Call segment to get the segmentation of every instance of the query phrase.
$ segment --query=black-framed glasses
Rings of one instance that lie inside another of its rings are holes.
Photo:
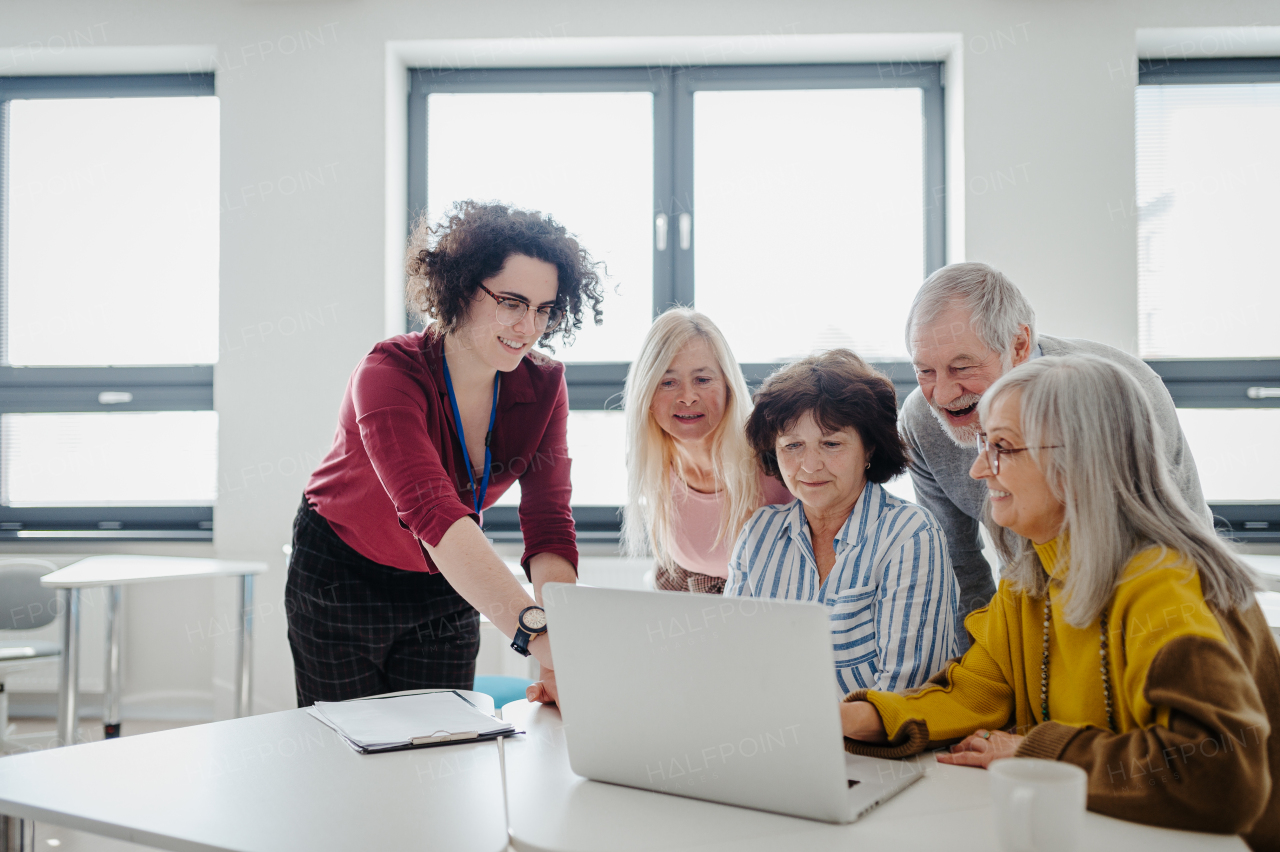
[[[979,454],[985,457],[993,475],[999,475],[1001,456],[1015,454],[1034,449],[1049,449],[1062,448],[1064,445],[1055,445],[1036,447],[1008,448],[995,446],[990,443],[986,432],[979,432],[976,437],[976,445]]]
[[[499,296],[480,283],[480,288],[497,302],[496,320],[504,326],[512,327],[521,321],[532,306],[529,302],[515,296]],[[535,308],[535,328],[542,334],[548,333],[558,327],[563,318],[564,312],[559,307],[542,305]]]

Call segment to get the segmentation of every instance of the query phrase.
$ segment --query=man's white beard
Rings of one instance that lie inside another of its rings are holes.
[[[977,436],[980,429],[980,424],[976,422],[969,425],[958,427],[952,424],[945,413],[935,404],[930,401],[929,408],[942,427],[945,434],[960,447],[970,449],[974,448]],[[952,402],[951,407],[955,409],[963,408],[977,403],[981,397],[977,394],[968,394]]]

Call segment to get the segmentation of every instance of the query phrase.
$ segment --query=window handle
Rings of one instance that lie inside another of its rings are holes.
[[[680,213],[678,222],[680,237],[680,246],[682,250],[688,250],[691,246],[692,217],[690,213]]]
[[[1247,389],[1247,396],[1251,399],[1267,399],[1280,398],[1280,387],[1251,387]]]
[[[655,247],[658,252],[662,252],[666,250],[667,246],[668,219],[665,213],[660,213],[655,216]]]

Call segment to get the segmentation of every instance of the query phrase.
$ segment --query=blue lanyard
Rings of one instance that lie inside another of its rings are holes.
[[[470,460],[462,422],[446,358],[442,355],[444,376],[456,428],[462,447],[462,451],[474,500],[475,511],[477,515],[481,514],[490,478],[491,468],[491,459],[490,440],[496,418],[496,406],[500,384],[500,373],[495,374],[493,397],[489,426],[485,438],[485,458],[481,484],[477,493],[473,470]]]

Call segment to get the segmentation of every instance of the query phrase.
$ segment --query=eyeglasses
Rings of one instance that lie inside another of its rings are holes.
[[[498,296],[480,283],[480,288],[497,302],[496,320],[504,326],[513,327],[521,321],[532,306],[525,299],[509,296]],[[545,334],[557,328],[562,320],[564,313],[559,307],[543,305],[536,308],[534,324],[539,333]]]
[[[979,432],[976,437],[976,444],[979,455],[984,455],[993,475],[999,475],[1000,469],[1000,460],[1001,456],[1019,453],[1034,449],[1049,449],[1062,448],[1064,445],[1056,445],[1036,447],[1008,448],[994,446],[988,440],[987,433]]]

